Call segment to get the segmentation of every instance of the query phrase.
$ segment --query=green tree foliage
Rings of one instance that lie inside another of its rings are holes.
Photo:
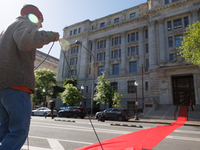
[[[41,103],[42,101],[46,102],[46,101],[45,97],[47,96],[51,97],[53,96],[54,88],[53,88],[55,85],[57,81],[56,79],[56,75],[52,70],[44,68],[42,68],[38,70],[35,70],[35,74],[36,84],[35,88],[36,92],[33,96],[32,94],[32,100],[35,102],[39,102]],[[44,92],[43,93],[43,88],[46,91]]]
[[[118,93],[114,90],[113,89],[110,85],[110,82],[106,80],[105,73],[105,71],[104,71],[102,76],[100,76],[97,78],[98,82],[95,88],[96,92],[94,96],[94,100],[99,102],[98,103],[106,104],[105,105],[105,109],[106,107],[107,102],[109,105],[109,107],[121,107],[120,103],[121,101],[122,100],[118,98],[124,96]]]
[[[181,46],[177,48],[179,48],[183,50],[180,53],[181,56],[185,58],[185,60],[192,63],[196,65],[199,65],[200,67],[200,21],[199,21],[195,23],[192,23],[194,24],[188,26],[186,29],[185,36],[183,36],[183,41]]]
[[[80,95],[81,91],[79,91],[76,87],[71,84],[66,84],[64,87],[65,89],[63,93],[61,93],[61,98],[62,102],[68,106],[75,106],[73,105],[77,103],[80,102]],[[85,98],[83,95],[82,98]]]
[[[73,86],[76,86],[77,82],[77,79],[75,78],[67,78],[69,79],[64,79],[62,86],[63,85],[64,86],[68,84],[73,84]],[[76,84],[75,85],[75,83],[76,83]]]

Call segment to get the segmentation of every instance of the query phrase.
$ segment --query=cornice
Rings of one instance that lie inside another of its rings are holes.
[[[146,11],[147,16],[148,15],[151,14],[155,12],[158,12],[165,9],[179,5],[185,3],[192,1],[196,1],[194,0],[181,0],[183,1],[179,1],[175,2],[165,5],[159,7]]]

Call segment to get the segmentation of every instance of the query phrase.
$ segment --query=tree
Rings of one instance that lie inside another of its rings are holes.
[[[121,107],[120,103],[121,101],[122,100],[118,98],[124,96],[122,95],[121,95],[114,90],[113,89],[110,85],[110,82],[106,80],[105,73],[105,71],[104,71],[102,76],[100,76],[97,78],[98,82],[96,87],[95,88],[96,92],[94,96],[94,100],[96,101],[100,101],[97,103],[99,103],[105,104],[105,108],[106,110],[106,105],[108,102],[109,106],[110,107]]]
[[[183,50],[179,53],[182,57],[184,57],[186,61],[193,63],[194,65],[198,65],[200,66],[200,35],[200,21],[197,21],[197,22],[190,25],[186,28],[185,36],[183,36],[183,38],[182,45],[179,47],[177,47]]]
[[[64,92],[62,93],[61,94],[61,98],[62,102],[68,106],[75,106],[73,105],[77,103],[80,102],[80,95],[83,97],[81,98],[86,98],[79,93],[81,93],[82,92],[78,90],[76,86],[73,86],[73,84],[68,84],[64,86],[65,88]]]
[[[35,70],[35,75],[36,83],[35,90],[36,92],[32,97],[33,102],[39,102],[41,105],[41,102],[46,102],[46,96],[52,97],[54,90],[54,88],[53,88],[56,84],[57,80],[56,79],[56,75],[52,70],[44,68],[42,68],[38,70]],[[42,91],[45,90],[45,92]]]
[[[63,85],[64,86],[68,84],[73,84],[73,86],[76,86],[77,84],[77,79],[75,78],[67,78],[69,79],[64,79],[62,86]],[[76,84],[75,85],[75,83],[76,83]]]

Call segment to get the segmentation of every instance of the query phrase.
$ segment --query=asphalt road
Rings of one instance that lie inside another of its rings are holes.
[[[66,121],[56,121],[48,117],[46,120],[44,117],[32,116],[29,136],[28,139],[24,145],[21,150],[71,150],[98,142],[90,123],[89,119],[81,119],[65,118]],[[154,150],[200,150],[200,127],[196,126],[184,126],[179,128],[172,133],[168,136],[155,147],[154,146]],[[163,126],[164,124],[139,123],[129,122],[122,122],[125,124],[129,124],[129,127],[122,126],[112,126],[109,124],[122,123],[121,122],[113,121],[99,122],[96,120],[92,120],[94,126],[100,140],[101,141],[108,139],[125,134],[153,127],[159,126]],[[130,127],[131,125],[135,125],[139,126],[140,124],[143,128],[134,127]],[[67,122],[69,120],[75,122]]]

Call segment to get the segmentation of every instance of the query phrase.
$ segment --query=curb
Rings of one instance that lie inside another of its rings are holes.
[[[109,124],[112,126],[118,126],[131,127],[143,128],[143,126],[139,125],[134,125],[122,124]]]
[[[68,122],[74,122],[75,124],[75,121],[73,120],[65,120],[59,119],[55,119],[55,121],[59,121]]]

